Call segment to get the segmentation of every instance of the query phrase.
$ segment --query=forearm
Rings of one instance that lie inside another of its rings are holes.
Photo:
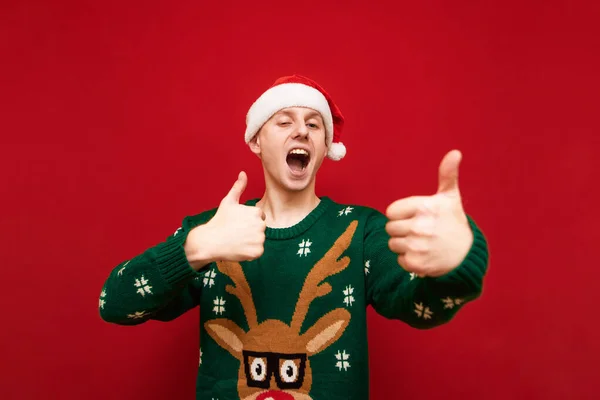
[[[164,242],[127,261],[122,263],[113,269],[103,286],[99,301],[99,311],[102,318],[108,322],[127,325],[138,324],[152,318],[156,313],[177,302],[178,297],[184,295],[183,289],[190,285],[197,275],[196,271],[189,265],[183,245],[185,240],[185,233],[179,233]]]
[[[413,327],[421,329],[430,329],[449,322],[463,306],[479,297],[482,291],[483,281],[482,265],[476,252],[470,252],[464,262],[449,274],[435,278],[427,277],[421,278],[402,270],[400,266],[395,267],[399,270],[390,274],[385,282],[375,286],[371,296],[372,302],[378,313],[388,318],[401,320]]]
[[[367,276],[368,297],[371,303],[378,313],[388,318],[399,319],[416,328],[425,329],[436,327],[451,320],[464,305],[480,296],[483,285],[483,279],[487,269],[488,259],[488,250],[485,238],[473,221],[469,220],[474,237],[472,245],[466,257],[458,267],[443,276],[421,278],[404,270],[397,262],[397,255],[382,246],[386,237],[380,237],[377,243],[372,241],[372,247],[379,246],[379,250],[376,254],[372,254],[373,260],[378,266],[373,265],[371,269],[375,274]]]

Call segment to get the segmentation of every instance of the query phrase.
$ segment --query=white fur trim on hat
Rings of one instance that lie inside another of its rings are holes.
[[[290,107],[305,107],[313,109],[321,114],[326,128],[326,143],[332,153],[331,145],[333,138],[333,118],[327,101],[324,95],[318,90],[308,85],[297,83],[285,83],[270,88],[259,97],[250,108],[246,117],[246,121],[245,142],[248,143],[266,122],[276,113],[282,109]],[[335,150],[335,154],[339,154],[339,150]],[[345,155],[345,147],[343,152]]]

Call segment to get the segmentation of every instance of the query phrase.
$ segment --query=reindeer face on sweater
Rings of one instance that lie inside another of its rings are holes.
[[[259,324],[250,288],[239,263],[233,262],[217,262],[220,271],[231,278],[235,286],[230,285],[226,287],[227,292],[237,297],[241,302],[250,330],[244,331],[234,322],[228,319],[216,319],[205,322],[205,327],[210,336],[223,348],[240,361],[238,391],[241,400],[312,400],[309,394],[312,384],[313,377],[310,365],[310,357],[322,351],[341,337],[350,320],[350,313],[342,308],[337,308],[325,314],[301,335],[300,330],[312,300],[331,293],[331,286],[323,280],[329,276],[339,273],[347,267],[350,261],[348,257],[340,258],[342,253],[348,248],[358,223],[354,220],[320,261],[316,263],[308,275],[299,296],[290,326],[280,320],[267,320]]]

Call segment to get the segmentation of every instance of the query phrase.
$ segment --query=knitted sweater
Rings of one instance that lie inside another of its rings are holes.
[[[100,315],[105,321],[126,325],[140,324],[149,320],[169,321],[198,306],[200,311],[200,355],[196,386],[196,399],[246,400],[313,399],[367,399],[369,395],[367,328],[367,305],[386,318],[396,319],[418,329],[432,328],[448,322],[465,304],[480,296],[488,261],[487,242],[470,216],[469,222],[474,235],[473,245],[462,264],[447,275],[437,278],[420,278],[403,270],[398,264],[397,255],[389,250],[385,215],[372,208],[355,205],[341,205],[323,196],[318,206],[299,223],[289,228],[267,228],[263,254],[259,259],[248,262],[216,262],[196,273],[188,264],[183,247],[188,232],[194,227],[207,222],[215,213],[216,209],[185,218],[181,227],[164,241],[114,268],[102,289],[99,304]],[[257,199],[245,203],[255,206]]]

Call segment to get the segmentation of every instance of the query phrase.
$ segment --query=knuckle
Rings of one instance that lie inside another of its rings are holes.
[[[411,233],[416,236],[426,236],[432,225],[432,218],[426,216],[422,216],[417,218],[413,224],[411,224],[410,229]]]
[[[405,262],[408,268],[410,268],[412,272],[418,273],[422,272],[423,267],[422,266],[420,257],[416,255],[413,253],[408,253],[405,258]]]
[[[417,265],[416,265],[414,256],[410,254],[407,254],[405,258],[404,256],[404,262],[406,265],[406,267],[410,268],[411,271],[413,271],[416,269]]]
[[[426,241],[424,240],[412,240],[409,244],[409,248],[411,252],[418,254],[422,254],[427,253],[429,247]]]
[[[409,226],[407,230],[409,235],[415,236],[419,236],[421,233],[419,227],[415,224],[413,224]]]
[[[419,242],[415,240],[410,240],[407,244],[407,246],[408,250],[412,253],[416,253],[420,251],[421,250],[421,246]]]
[[[406,255],[402,255],[398,257],[398,262],[400,266],[404,269],[409,272],[415,272],[416,268],[412,261],[412,259]]]

